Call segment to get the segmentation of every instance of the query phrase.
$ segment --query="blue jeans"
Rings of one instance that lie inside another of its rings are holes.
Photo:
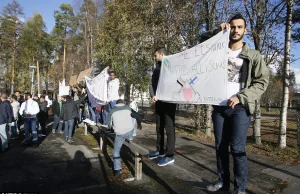
[[[108,117],[109,108],[109,104],[103,106],[103,111],[102,109],[103,112],[102,113],[103,123],[101,124],[106,125],[107,125]]]
[[[8,128],[6,122],[5,124],[1,124],[0,127],[0,135],[2,144],[1,148],[2,146],[2,149],[4,149],[8,148]]]
[[[228,146],[230,146],[231,153],[233,158],[234,186],[234,190],[245,191],[247,183],[248,175],[248,163],[245,149],[248,131],[250,125],[251,117],[247,110],[242,104],[237,104],[234,109],[223,106],[214,106],[214,109],[212,117],[214,126],[215,142],[216,152],[217,166],[217,170],[219,178],[226,187],[230,185],[229,155]]]
[[[74,119],[70,119],[72,120],[67,120],[63,123],[65,124],[64,133],[66,138],[70,139],[72,138],[72,134],[74,125]]]
[[[118,135],[115,136],[114,145],[113,156],[114,170],[118,170],[122,169],[120,154],[120,151],[122,146],[126,139],[128,139],[132,138],[133,132],[133,130],[130,131],[124,134]]]
[[[17,130],[18,126],[17,123],[19,122],[16,120],[17,121],[13,121],[10,127],[11,132],[11,136],[9,137],[13,138],[17,138],[18,136]]]
[[[56,115],[54,115],[54,120],[53,124],[52,129],[59,131],[59,132],[63,130],[62,129],[63,123],[60,122],[60,118]]]
[[[91,106],[88,106],[90,114],[90,120],[95,121],[93,122],[97,123],[96,118],[95,112]]]
[[[133,134],[136,135],[136,130],[137,130],[135,126],[135,123],[136,119],[134,118],[132,118],[133,128]]]
[[[82,123],[82,110],[83,109],[79,108],[78,113],[78,123]]]
[[[24,118],[24,126],[26,141],[30,141],[30,130],[31,128],[33,139],[33,141],[37,141],[38,139],[36,125],[36,118]]]

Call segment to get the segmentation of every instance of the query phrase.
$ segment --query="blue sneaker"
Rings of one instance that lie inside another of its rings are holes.
[[[174,163],[174,161],[175,161],[173,157],[165,157],[167,156],[163,157],[159,163],[158,162],[158,166],[165,166],[169,164]]]
[[[158,157],[163,157],[166,155],[162,154],[161,154],[157,151],[155,152],[153,152],[148,155],[149,160],[150,159],[154,159]]]

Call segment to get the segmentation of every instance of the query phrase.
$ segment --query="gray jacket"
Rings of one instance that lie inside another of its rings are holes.
[[[138,124],[140,125],[142,120],[140,116],[133,110],[128,106],[124,104],[117,104],[110,112],[108,118],[108,127],[113,129],[115,131],[116,135],[121,135],[133,130],[134,126],[133,125],[132,118],[134,118],[136,119]]]

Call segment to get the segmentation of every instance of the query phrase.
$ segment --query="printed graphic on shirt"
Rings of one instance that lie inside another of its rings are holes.
[[[240,58],[229,57],[228,60],[228,81],[230,82],[241,83],[241,76],[242,72],[241,69],[243,62],[244,61]]]

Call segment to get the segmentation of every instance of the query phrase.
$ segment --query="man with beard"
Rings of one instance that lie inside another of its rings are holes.
[[[265,63],[261,54],[257,51],[249,48],[246,43],[243,42],[243,37],[247,31],[246,26],[246,21],[240,13],[231,18],[229,24],[225,23],[221,24],[219,30],[216,30],[214,34],[225,29],[230,30],[230,34],[228,68],[228,82],[227,89],[231,92],[224,104],[220,104],[220,106],[214,106],[213,115],[212,114],[214,129],[217,164],[218,181],[208,185],[207,189],[212,192],[217,191],[220,189],[229,190],[230,186],[229,153],[228,149],[229,147],[233,158],[234,178],[234,189],[233,194],[245,194],[248,176],[248,163],[245,149],[248,131],[249,125],[250,127],[251,116],[254,112],[255,101],[260,99],[261,96],[267,88],[269,80],[269,71]]]
[[[163,57],[168,54],[165,48],[157,48],[154,53],[157,65],[153,72],[152,77],[150,88],[150,94],[152,98],[153,103],[155,103],[156,127],[157,136],[157,140],[156,151],[148,155],[149,159],[154,159],[158,157],[162,157],[157,166],[164,166],[169,164],[174,163],[175,143],[175,129],[174,124],[175,120],[176,104],[174,104],[157,100],[156,96],[156,92],[158,85],[158,81],[159,79],[161,66]],[[164,148],[164,129],[166,129],[167,140],[166,151]]]

